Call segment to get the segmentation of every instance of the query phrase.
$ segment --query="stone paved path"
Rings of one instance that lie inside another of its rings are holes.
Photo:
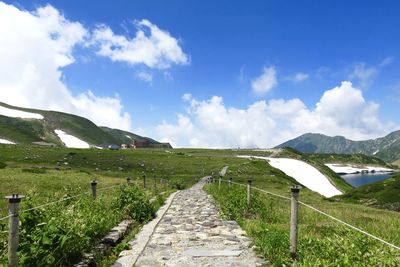
[[[238,266],[262,266],[263,260],[257,257],[250,247],[251,241],[237,223],[233,221],[225,221],[221,220],[217,209],[211,196],[209,196],[202,190],[205,180],[205,178],[191,188],[177,193],[170,206],[156,227],[147,245],[137,260],[135,266],[141,267],[174,266],[196,267],[201,266],[229,267]]]

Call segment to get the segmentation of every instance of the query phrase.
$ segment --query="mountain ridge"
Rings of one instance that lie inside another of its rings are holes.
[[[397,130],[383,137],[360,141],[354,141],[341,136],[333,136],[333,137],[318,133],[307,133],[276,146],[277,148],[290,147],[305,153],[322,153],[345,154],[363,154],[377,157],[387,162],[393,162],[400,159],[400,130]]]
[[[104,144],[114,144],[119,145],[133,143],[134,141],[145,142],[150,147],[161,147],[169,145],[157,141],[148,137],[144,137],[130,132],[97,125],[88,119],[80,116],[63,112],[18,107],[0,102],[0,107],[13,110],[42,115],[43,119],[14,117],[0,114],[0,137],[18,144],[52,144],[58,146],[64,146],[64,144],[54,131],[59,128],[68,134],[76,137],[86,142],[92,146],[98,146]]]

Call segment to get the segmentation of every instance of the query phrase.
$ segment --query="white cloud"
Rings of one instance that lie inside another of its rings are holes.
[[[0,101],[19,106],[57,110],[84,116],[98,124],[125,129],[131,129],[130,115],[122,112],[123,108],[119,97],[99,97],[88,91],[74,97],[62,80],[62,68],[74,62],[73,49],[78,45],[85,45],[88,32],[80,23],[67,20],[59,11],[49,5],[30,12],[20,10],[13,6],[0,2],[0,34],[1,38],[0,45]]]
[[[133,65],[143,64],[150,68],[165,69],[169,68],[173,64],[183,65],[189,63],[188,56],[183,52],[178,40],[170,35],[169,32],[159,29],[158,27],[147,20],[135,21],[135,24],[137,31],[135,37],[131,39],[124,36],[115,34],[108,26],[102,25],[94,30],[92,40],[95,46],[98,46],[97,54],[109,58],[113,61],[124,62]]]
[[[379,105],[365,100],[360,89],[354,88],[351,82],[343,82],[340,86],[327,90],[313,108],[308,108],[300,99],[292,99],[288,100],[276,99],[268,101],[258,101],[243,109],[226,107],[221,97],[215,96],[208,100],[199,101],[187,94],[182,98],[190,105],[188,114],[179,114],[177,124],[164,122],[156,128],[158,136],[164,141],[168,141],[179,147],[211,147],[215,148],[232,147],[271,147],[307,132],[317,132],[333,136],[342,135],[355,140],[373,138],[383,135],[396,128],[394,124],[381,122],[378,116]]]
[[[184,93],[186,94],[182,95],[182,100],[187,101],[193,100],[192,99],[192,94],[188,93]]]
[[[309,74],[300,72],[298,73],[297,73],[292,76],[287,77],[287,81],[288,80],[295,82],[301,82],[307,80],[309,78]]]
[[[150,84],[152,84],[153,78],[153,74],[149,72],[145,71],[140,71],[136,72],[135,76],[141,80]]]
[[[251,86],[253,91],[256,95],[260,95],[260,96],[265,94],[268,92],[278,84],[276,70],[274,66],[270,66],[272,67],[265,67],[263,68],[263,72],[260,76],[256,78],[251,81]]]
[[[193,133],[193,125],[189,117],[185,116],[181,114],[178,114],[178,121],[176,125],[170,124],[164,121],[159,125],[156,128],[157,132],[161,134],[160,139],[158,139],[162,142],[169,142],[173,147],[177,147],[178,146],[180,141],[179,141],[182,136],[190,137]],[[190,146],[197,147],[197,145],[193,144],[189,141]]]
[[[379,65],[379,66],[383,67],[381,66],[386,66],[392,64],[394,61],[393,57],[387,57],[383,59]]]
[[[348,77],[349,79],[353,81],[357,81],[362,88],[365,88],[369,86],[372,80],[376,75],[378,73],[378,69],[377,68],[372,66],[371,67],[367,67],[365,63],[357,63],[353,68],[350,73]]]

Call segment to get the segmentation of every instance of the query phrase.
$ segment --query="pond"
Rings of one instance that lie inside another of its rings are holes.
[[[375,182],[384,180],[389,178],[393,176],[395,173],[391,172],[383,172],[385,173],[379,172],[381,173],[361,173],[353,174],[339,175],[350,184],[355,187],[359,187],[363,185],[368,184]]]

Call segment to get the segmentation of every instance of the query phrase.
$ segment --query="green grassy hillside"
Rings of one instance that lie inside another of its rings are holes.
[[[87,142],[93,145],[99,145],[104,143],[108,143],[120,145],[124,143],[130,143],[134,140],[149,140],[149,142],[158,144],[158,142],[149,138],[140,136],[129,132],[116,129],[112,129],[105,127],[99,127],[89,120],[85,118],[78,116],[61,112],[39,110],[15,107],[0,102],[0,105],[12,109],[41,114],[44,118],[44,120],[13,118],[0,115],[0,137],[14,142],[20,144],[32,144],[32,142],[44,142],[53,143],[62,147],[63,144],[53,130],[60,129],[67,133]],[[132,139],[125,136],[132,136]]]
[[[334,197],[335,200],[348,202],[355,203],[359,203],[367,205],[396,211],[400,211],[400,173],[397,173],[392,177],[383,181],[381,181],[365,185],[348,191],[348,192],[341,196]]]
[[[152,144],[160,144],[160,143],[150,138],[141,136],[135,134],[130,132],[117,129],[113,129],[106,127],[100,127],[102,130],[108,133],[118,140],[118,143],[124,143],[129,144],[127,143],[132,143],[133,140],[144,141],[146,140],[147,141]]]
[[[245,183],[251,177],[254,186],[285,196],[290,196],[289,189],[297,182],[280,171],[270,166],[266,161],[237,158],[238,154],[271,156],[270,152],[260,152],[239,150],[180,149],[126,150],[115,151],[107,150],[53,148],[0,145],[0,197],[17,192],[27,196],[22,202],[23,209],[65,196],[69,196],[89,189],[89,180],[96,179],[100,180],[99,187],[124,182],[126,176],[131,176],[135,184],[142,188],[142,176],[145,172],[150,191],[154,186],[154,177],[164,177],[176,188],[188,187],[197,182],[199,178],[228,166],[227,177],[232,177],[235,182]],[[98,237],[125,215],[120,212],[110,213],[115,206],[114,200],[118,197],[118,192],[102,195],[95,203],[89,198],[72,200],[31,213],[24,213],[22,221],[22,242],[21,257],[35,263],[51,260],[64,252],[63,262],[72,261],[94,243]],[[339,226],[334,222],[301,206],[300,213],[299,260],[296,266],[339,266],[375,265],[379,262],[386,266],[396,266],[399,262],[398,254],[380,244],[352,231]],[[249,212],[246,208],[244,187],[229,191],[226,185],[220,191],[217,184],[209,186],[208,190],[220,204],[222,212],[227,218],[237,220],[254,239],[258,251],[268,259],[273,266],[291,265],[288,253],[288,238],[289,202],[260,194],[253,199],[255,206]],[[368,207],[363,204],[327,199],[304,187],[300,194],[300,200],[305,202],[395,244],[400,244],[400,213]],[[293,157],[320,164],[307,156],[292,150],[283,150],[277,156]],[[0,225],[4,230],[0,235],[0,251],[4,251],[7,236],[6,221]],[[0,203],[0,216],[5,216],[7,203],[4,201]],[[41,252],[35,254],[30,252],[29,247]],[[59,242],[65,235],[67,239],[64,243]],[[41,225],[37,229],[31,226]],[[74,229],[67,233],[65,229]],[[74,209],[74,213],[66,212]],[[2,259],[6,257],[3,252]]]
[[[376,166],[389,168],[394,167],[381,159],[373,156],[369,156],[362,154],[307,154],[308,157],[314,160],[316,160],[322,163],[340,163],[344,164],[363,165]]]

